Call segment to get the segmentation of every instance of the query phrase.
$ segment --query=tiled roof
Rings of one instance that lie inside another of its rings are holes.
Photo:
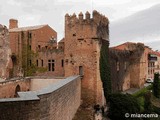
[[[24,27],[16,28],[9,29],[9,32],[18,32],[23,31],[34,30],[39,29],[45,26],[47,26],[47,24],[43,25],[39,25],[33,26]]]

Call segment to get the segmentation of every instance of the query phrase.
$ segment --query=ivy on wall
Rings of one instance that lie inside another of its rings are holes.
[[[100,76],[102,81],[104,93],[105,98],[108,99],[108,97],[111,92],[111,84],[110,71],[109,56],[109,42],[106,40],[102,40],[102,44],[100,52]]]

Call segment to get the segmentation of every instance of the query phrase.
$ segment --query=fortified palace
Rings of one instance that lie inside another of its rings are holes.
[[[40,79],[37,83],[35,88],[33,87],[35,80],[28,78],[24,79],[23,77],[32,75],[37,76],[39,79],[45,76],[51,76],[56,79],[63,79],[70,80],[70,76],[76,76],[80,75],[81,82],[79,81],[79,77],[74,79],[78,82],[74,86],[70,87],[60,94],[57,99],[65,100],[62,99],[67,99],[69,95],[65,98],[61,99],[60,96],[67,92],[66,95],[74,91],[71,97],[68,101],[72,103],[75,107],[69,108],[67,102],[63,102],[63,110],[67,104],[66,109],[70,109],[70,115],[66,114],[73,117],[76,111],[80,104],[86,108],[94,108],[92,107],[97,104],[102,105],[106,102],[103,95],[102,81],[101,83],[99,68],[99,61],[100,55],[101,41],[104,40],[108,41],[109,46],[109,22],[108,18],[96,11],[93,11],[92,18],[89,12],[86,12],[84,16],[81,12],[77,17],[75,14],[71,15],[65,14],[65,35],[63,39],[57,42],[57,35],[56,31],[52,29],[49,25],[43,25],[24,27],[18,27],[18,20],[10,19],[9,30],[9,37],[11,53],[9,62],[10,68],[8,67],[6,74],[2,77],[7,78],[6,82],[2,80],[3,84],[2,90],[8,92],[4,92],[0,94],[2,104],[0,102],[1,108],[0,113],[4,115],[4,119],[8,118],[4,114],[2,109],[8,109],[8,114],[13,114],[9,112],[11,112],[13,108],[11,106],[7,105],[4,106],[2,101],[14,100],[11,98],[17,97],[13,99],[21,99],[22,101],[24,95],[20,95],[19,93],[24,92],[24,94],[29,93],[28,91],[36,90],[40,88],[39,86],[44,86],[48,81],[43,80],[44,84],[38,85],[37,84],[40,84]],[[41,114],[42,110],[38,111],[34,110],[35,114],[30,115],[30,119],[35,117],[39,118],[43,118],[45,116],[34,116]],[[28,106],[33,106],[33,104],[39,104],[37,103],[28,103]],[[19,78],[18,80],[10,79],[8,78]],[[11,90],[7,91],[8,87],[6,86],[10,86]],[[20,107],[19,104],[14,103],[16,104],[14,105]],[[30,113],[33,109],[27,110]],[[20,114],[17,110],[17,116]],[[41,97],[39,101],[43,101]],[[40,103],[39,107],[44,103]],[[34,96],[34,93],[30,93]],[[36,97],[33,97],[31,101]],[[69,116],[68,119],[72,119]],[[36,95],[39,96],[38,92]],[[8,32],[6,36],[8,37]],[[60,88],[64,89],[65,87]],[[53,89],[54,87],[50,88]],[[77,96],[80,95],[81,97]]]
[[[80,105],[84,108],[91,109],[92,113],[93,106],[97,104],[101,106],[105,105],[105,99],[103,93],[102,83],[100,77],[100,73],[99,62],[101,45],[103,40],[108,42],[109,55],[111,70],[112,91],[115,92],[120,91],[124,91],[133,87],[140,88],[143,86],[147,77],[153,77],[155,70],[159,71],[160,70],[158,65],[159,53],[153,51],[147,46],[141,43],[125,43],[115,47],[109,48],[109,21],[107,17],[94,10],[92,14],[92,19],[89,12],[86,12],[84,16],[82,12],[77,16],[75,14],[71,15],[67,14],[65,16],[65,37],[57,43],[57,32],[48,25],[42,25],[23,27],[18,27],[18,20],[14,19],[9,19],[9,30],[4,26],[0,25],[0,53],[2,57],[0,60],[0,75],[2,79],[0,81],[0,119],[6,120],[13,119],[29,120],[33,119],[37,120],[41,119],[48,120],[71,120],[75,115]],[[157,65],[157,69],[155,69],[155,65]]]

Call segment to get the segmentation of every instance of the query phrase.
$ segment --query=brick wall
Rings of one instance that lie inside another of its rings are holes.
[[[20,88],[20,91],[26,91],[30,90],[30,79],[17,79],[19,80],[14,80],[8,81],[0,82],[0,98],[13,98],[16,94],[16,88],[19,84]]]
[[[93,11],[93,18],[90,18],[90,13],[86,12],[85,14],[85,18],[83,18],[83,14],[81,12],[77,17],[75,14],[71,15],[66,14],[65,17],[65,34],[64,51],[65,65],[64,63],[65,76],[83,74],[82,85],[82,94],[83,106],[87,107],[91,107],[95,105],[96,104],[102,104],[102,95],[103,97],[102,90],[102,83],[100,79],[99,62],[101,43],[101,39],[109,40],[108,39],[108,35],[109,37],[108,30],[108,25],[109,23],[108,18],[102,15],[96,11]]]
[[[40,90],[35,93],[36,92],[29,92],[19,93],[20,97],[21,98],[18,98],[0,99],[0,120],[50,120],[72,120],[77,110],[80,105],[81,97],[81,81],[79,77],[69,77],[54,84],[46,88]]]

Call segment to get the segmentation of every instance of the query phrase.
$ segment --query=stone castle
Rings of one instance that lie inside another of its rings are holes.
[[[57,43],[57,32],[48,25],[42,25],[23,27],[18,27],[18,20],[14,19],[10,19],[9,32],[5,26],[0,26],[0,54],[4,56],[0,59],[0,67],[6,69],[0,69],[0,74],[2,78],[7,78],[7,80],[0,83],[1,86],[0,91],[4,91],[0,93],[0,104],[0,112],[2,115],[0,119],[10,119],[3,110],[4,109],[8,110],[7,114],[15,115],[14,117],[16,120],[16,117],[27,120],[30,119],[53,119],[60,120],[64,119],[71,120],[74,116],[81,103],[82,108],[93,109],[93,106],[98,104],[102,106],[105,105],[105,100],[103,92],[102,83],[100,77],[100,70],[99,65],[100,51],[103,40],[107,41],[109,46],[109,21],[107,17],[94,10],[91,17],[90,13],[86,12],[84,15],[81,11],[78,16],[75,14],[71,15],[67,14],[65,16],[65,37]],[[111,65],[111,72],[112,90],[113,92],[124,91],[133,87],[140,88],[144,85],[145,79],[149,76],[153,76],[154,72],[153,71],[154,67],[148,68],[148,64],[154,64],[153,60],[149,61],[148,55],[153,52],[150,48],[141,43],[123,43],[125,44],[110,48],[107,46],[109,50],[109,58]],[[49,88],[45,86],[53,83],[45,77],[49,77],[54,78],[54,81],[60,81]],[[22,79],[27,76],[39,76],[38,81],[33,78]],[[39,91],[42,86],[47,88]],[[38,90],[38,92],[33,92],[34,90]],[[150,70],[153,74],[149,74]],[[9,85],[10,90],[7,89]],[[15,79],[9,79],[11,78],[17,78]],[[136,75],[133,74],[135,71]]]
[[[81,90],[83,106],[87,107],[92,106],[96,104],[100,104],[100,105],[104,104],[104,100],[102,84],[101,82],[99,68],[99,62],[101,43],[102,40],[105,40],[109,42],[109,22],[108,18],[96,11],[93,11],[92,18],[89,12],[86,12],[84,16],[81,12],[77,17],[75,14],[71,15],[65,14],[65,36],[61,41],[57,43],[57,32],[47,25],[43,25],[24,27],[18,27],[18,20],[10,19],[9,30],[9,36],[11,52],[11,63],[12,68],[9,69],[9,76],[5,77],[16,77],[29,76],[28,71],[30,72],[32,67],[44,68],[43,72],[36,71],[32,73],[35,75],[61,77],[67,77],[75,75],[80,75],[82,80],[82,92]],[[35,56],[32,54],[34,53],[38,54]]]

